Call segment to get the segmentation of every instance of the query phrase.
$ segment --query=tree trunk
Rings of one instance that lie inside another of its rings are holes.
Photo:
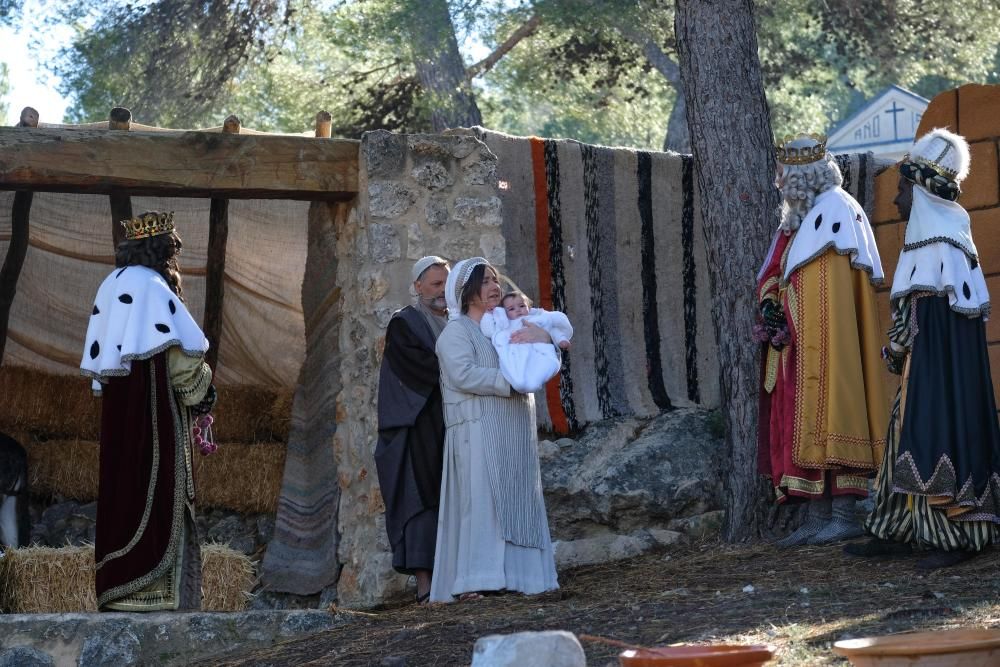
[[[721,391],[727,430],[729,468],[725,482],[727,516],[723,534],[728,541],[742,541],[761,535],[768,513],[766,485],[757,473],[756,458],[759,349],[750,334],[757,310],[753,281],[778,221],[779,195],[774,185],[775,168],[769,115],[762,84],[751,0],[676,0],[675,30],[702,213],[713,302],[714,325],[719,348]]]
[[[468,127],[482,124],[482,117],[474,96],[458,46],[447,0],[409,0],[408,25],[407,29],[412,47],[413,62],[420,82],[430,105],[433,130],[437,132],[456,127]]]
[[[683,154],[691,154],[691,142],[687,117],[687,106],[683,86],[675,83],[676,97],[668,122],[666,135],[664,141],[664,151],[672,151]]]

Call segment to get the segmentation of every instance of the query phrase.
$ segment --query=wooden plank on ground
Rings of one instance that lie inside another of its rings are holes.
[[[132,131],[128,133],[102,129],[0,128],[0,190],[30,189],[38,191],[165,196],[253,199],[349,200],[357,195],[359,141],[276,135],[232,134],[191,131],[179,133]]]

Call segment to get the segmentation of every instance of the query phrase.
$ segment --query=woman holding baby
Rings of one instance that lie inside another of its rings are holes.
[[[542,492],[533,395],[515,392],[500,371],[498,355],[490,340],[479,330],[482,318],[499,304],[502,294],[497,271],[485,259],[476,257],[456,263],[445,286],[450,320],[437,341],[446,434],[436,553],[430,601],[443,602],[479,597],[483,592],[503,590],[534,594],[559,588]],[[543,328],[527,323],[510,337],[513,343],[551,343],[551,337]]]

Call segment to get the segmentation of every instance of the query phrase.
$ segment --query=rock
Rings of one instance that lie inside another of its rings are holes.
[[[539,440],[538,449],[540,459],[549,459],[558,455],[560,450],[559,446],[554,442],[547,440]]]
[[[718,509],[722,503],[721,460],[724,442],[710,431],[712,411],[687,407],[673,410],[648,420],[627,418],[591,424],[578,440],[560,439],[558,453],[542,460],[542,477],[551,529],[555,538],[561,540],[590,537],[596,532],[632,535],[641,530],[662,529],[691,532],[671,522]]]
[[[391,219],[401,216],[416,200],[416,194],[402,184],[391,182],[373,182],[368,185],[369,205],[369,212],[373,218],[382,218]]]
[[[671,521],[669,528],[676,530],[680,530],[692,537],[702,538],[717,535],[721,530],[723,524],[725,512],[721,510],[716,510],[681,519]]]
[[[465,135],[457,137],[457,140],[452,145],[451,152],[452,156],[458,159],[462,159],[472,154],[472,152],[486,146],[480,141],[473,136]]]
[[[397,135],[385,130],[379,130],[371,132],[364,133],[362,137],[362,153],[369,176],[391,177],[397,175],[402,169],[405,159],[405,137]]]
[[[424,237],[419,223],[410,223],[407,229],[407,245],[406,258],[412,260],[417,260],[426,255],[424,248]]]
[[[245,554],[254,553],[256,546],[256,532],[255,527],[247,526],[237,514],[225,517],[206,531],[207,538],[211,541],[226,544],[235,550]]]
[[[425,206],[425,214],[428,224],[435,227],[442,227],[448,224],[450,217],[448,202],[446,198],[442,196],[431,196],[428,200]]]
[[[473,652],[472,667],[586,667],[586,657],[582,647],[574,634],[566,631],[546,631],[544,632],[525,632],[508,635],[491,635],[482,637],[477,640]]]
[[[135,665],[138,661],[140,650],[140,639],[127,621],[121,621],[116,623],[109,623],[102,627],[97,634],[88,637],[84,640],[79,660],[80,667],[119,667],[125,665]]]
[[[400,242],[395,228],[392,224],[376,223],[371,223],[368,227],[370,242],[370,249],[372,257],[376,263],[386,263],[398,260],[401,256]]]
[[[449,160],[452,156],[452,140],[433,135],[410,135],[407,139],[410,152],[415,156],[422,158],[432,158],[442,160]]]
[[[45,653],[30,647],[25,646],[21,646],[5,650],[0,650],[0,667],[51,667],[56,664],[53,659]]]
[[[501,211],[501,200],[497,197],[482,198],[468,197],[457,197],[455,201],[453,219],[464,228],[472,226],[500,227],[502,222]]]
[[[441,162],[435,161],[428,161],[413,168],[411,175],[418,184],[430,190],[441,190],[449,187],[454,184],[454,180],[448,170]]]
[[[463,167],[463,179],[466,185],[494,185],[497,181],[497,176],[496,172],[497,162],[496,157],[491,154],[487,155]]]
[[[651,536],[658,546],[665,547],[674,545],[682,542],[686,539],[684,534],[676,531],[663,529],[651,528],[646,532]]]
[[[566,541],[556,541],[553,545],[557,568],[577,567],[612,562],[634,557],[647,552],[658,546],[657,542],[647,533],[641,532],[634,535],[624,535],[608,534]]]

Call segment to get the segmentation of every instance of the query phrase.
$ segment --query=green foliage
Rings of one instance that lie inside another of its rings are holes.
[[[298,132],[310,129],[317,110],[330,111],[337,135],[356,136],[366,130],[428,131],[435,100],[420,85],[415,65],[425,57],[413,38],[426,18],[419,0],[151,0],[133,5],[71,0],[61,16],[78,26],[78,37],[58,62],[65,93],[72,95],[71,121],[104,120],[111,105],[130,106],[137,121],[178,127],[216,125],[229,113],[237,113],[247,127]],[[659,149],[675,98],[673,2],[664,0],[450,0],[451,16],[459,42],[470,39],[493,51],[533,15],[541,25],[472,83],[487,126],[514,133],[577,138],[583,141]],[[756,11],[760,57],[775,133],[827,129],[887,85],[897,83],[929,97],[942,90],[968,81],[997,82],[1000,70],[1000,7],[992,0],[879,0],[863,3],[852,0],[757,0]]]

